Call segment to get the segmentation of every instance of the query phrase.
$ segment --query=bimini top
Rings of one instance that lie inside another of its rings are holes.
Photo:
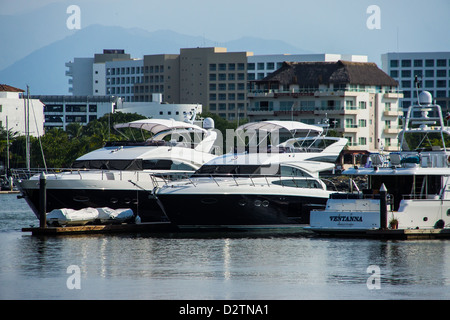
[[[301,122],[295,121],[283,121],[269,120],[267,121],[253,122],[242,125],[236,129],[239,130],[265,130],[270,132],[273,131],[283,129],[287,130],[291,132],[313,132],[319,134],[323,132],[323,128],[313,125],[309,125]]]
[[[199,131],[206,132],[206,130],[196,125],[190,123],[168,119],[144,119],[126,123],[118,124],[113,127],[117,129],[120,128],[136,128],[145,130],[151,132],[155,134],[164,131],[178,129],[193,129]]]

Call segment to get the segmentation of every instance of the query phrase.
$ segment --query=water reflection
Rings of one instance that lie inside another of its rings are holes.
[[[143,298],[158,299],[210,298],[215,299],[294,299],[377,298],[421,298],[423,293],[414,288],[421,288],[438,298],[446,297],[450,280],[448,242],[439,240],[415,241],[387,241],[356,239],[333,239],[298,236],[280,237],[228,237],[224,234],[212,237],[167,234],[158,236],[146,235],[113,235],[42,237],[16,234],[7,238],[8,251],[0,258],[3,273],[22,280],[51,279],[55,286],[54,291],[62,298],[73,298],[75,293],[66,288],[67,268],[71,265],[80,266],[84,299],[91,294],[98,298],[107,298],[120,292],[120,298],[129,299]],[[381,271],[381,289],[378,293],[370,292],[366,285],[369,275],[366,268],[371,265],[378,265]],[[37,282],[34,286],[37,290],[48,283]]]

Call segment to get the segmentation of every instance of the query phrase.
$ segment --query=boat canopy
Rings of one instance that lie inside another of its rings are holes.
[[[267,121],[252,122],[240,126],[236,130],[265,130],[270,132],[277,130],[284,129],[294,133],[299,132],[311,132],[319,134],[323,133],[323,128],[318,126],[306,124],[301,122],[295,121],[277,121],[275,120],[271,121],[269,120]]]
[[[196,125],[190,123],[168,119],[144,119],[126,123],[118,124],[114,126],[115,129],[126,128],[136,128],[145,130],[156,134],[163,131],[179,129],[192,129],[197,131],[206,132],[206,130]]]

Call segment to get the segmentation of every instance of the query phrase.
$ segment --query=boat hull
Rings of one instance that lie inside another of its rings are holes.
[[[218,194],[159,194],[158,196],[171,223],[182,229],[249,229],[298,227],[309,223],[309,214],[312,209],[324,208],[327,198],[279,195],[235,194]]]

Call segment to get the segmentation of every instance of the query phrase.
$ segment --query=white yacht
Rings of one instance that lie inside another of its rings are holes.
[[[334,162],[346,144],[346,138],[332,141],[340,147],[318,150],[312,144],[308,145],[315,150],[307,150],[306,145],[301,149],[295,149],[290,146],[294,140],[287,143],[262,148],[260,143],[253,152],[231,153],[216,158],[205,164],[190,178],[161,185],[154,189],[155,195],[160,202],[162,209],[173,224],[182,229],[228,229],[296,228],[309,223],[309,213],[311,209],[324,208],[326,202],[333,191],[329,191],[319,177],[319,172],[331,170],[336,166]],[[287,122],[264,121],[259,123],[248,124],[245,128],[262,128],[266,133],[283,127],[293,131],[309,132],[313,129],[319,137],[323,130],[319,127],[305,125],[301,123]],[[327,156],[320,159],[335,160],[331,162],[314,161],[326,154]]]
[[[400,150],[389,154],[375,153],[370,155],[368,163],[363,167],[354,167],[343,172],[344,175],[367,177],[367,188],[357,192],[332,196],[328,201],[325,210],[312,211],[310,218],[310,229],[318,233],[362,233],[375,229],[437,229],[450,227],[450,151],[447,147],[450,134],[449,128],[445,127],[445,121],[440,106],[432,103],[432,95],[425,91],[420,93],[418,104],[409,107],[402,131],[400,135]]]
[[[207,117],[203,123],[203,128],[192,123],[163,119],[146,119],[118,125],[114,128],[130,131],[136,128],[144,138],[142,142],[111,142],[104,147],[82,156],[75,161],[72,168],[53,172],[46,171],[47,210],[67,208],[78,210],[91,207],[96,208],[108,207],[113,209],[126,208],[132,209],[143,221],[160,221],[165,218],[153,199],[146,190],[151,190],[158,179],[164,180],[166,175],[172,176],[191,174],[206,162],[216,157],[213,152],[217,134],[214,130],[214,121]],[[40,173],[25,177],[23,173],[29,172],[16,170],[15,173],[21,193],[35,213],[39,217],[39,185]]]

